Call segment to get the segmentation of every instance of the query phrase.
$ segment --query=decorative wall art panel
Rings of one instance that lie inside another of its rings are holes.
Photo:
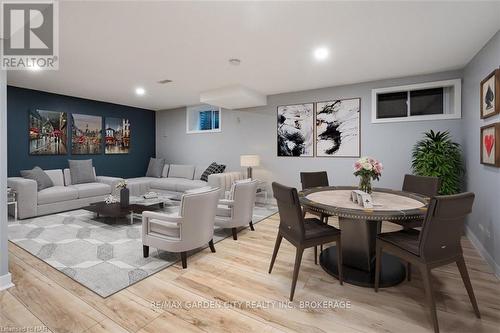
[[[495,166],[500,167],[500,145],[498,141],[500,138],[500,123],[493,124],[481,127],[481,145],[480,150],[481,162],[482,164],[491,165]]]
[[[59,112],[42,110],[34,110],[29,112],[29,155],[67,155],[67,113],[63,112]]]
[[[335,100],[324,102],[320,102],[316,103],[316,157],[360,157],[360,98],[350,99]]]
[[[278,106],[277,111],[277,156],[293,156],[310,157],[314,156],[314,149],[313,145],[314,131],[313,123],[314,117],[314,106],[312,102],[307,104],[300,104],[294,105]]]
[[[480,89],[480,102],[481,118],[486,118],[500,113],[500,68],[491,73],[481,82]]]
[[[130,144],[131,134],[130,123],[128,119],[123,118],[119,118],[105,117],[105,154],[128,154],[130,150]]]
[[[79,114],[71,114],[72,142],[72,154],[78,155],[95,154],[102,154],[102,117]]]

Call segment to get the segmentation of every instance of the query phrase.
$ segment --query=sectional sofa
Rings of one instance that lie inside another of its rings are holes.
[[[23,219],[81,208],[95,202],[101,201],[110,194],[116,195],[116,184],[123,179],[118,177],[96,176],[96,182],[75,185],[71,185],[71,174],[69,169],[45,170],[55,186],[38,191],[36,181],[18,177],[8,177],[8,186],[17,192],[18,208],[18,218]],[[181,165],[173,164],[164,166],[162,177],[158,178],[150,177],[142,177],[126,179],[132,195],[138,196],[151,191],[168,194],[174,198],[180,198],[185,191],[207,186],[222,188],[221,194],[230,189],[232,182],[244,178],[240,172],[228,172],[210,175],[207,182],[200,180],[201,175],[207,166],[197,167],[193,165]]]

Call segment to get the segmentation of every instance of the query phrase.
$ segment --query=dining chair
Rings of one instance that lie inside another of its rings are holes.
[[[425,196],[431,198],[438,195],[439,189],[441,183],[439,177],[422,176],[418,176],[406,174],[403,181],[402,191],[409,192]],[[392,222],[398,224],[402,226],[406,229],[411,228],[421,227],[424,219],[413,219],[411,220],[407,220],[400,223]]]
[[[280,221],[278,233],[269,269],[269,274],[271,273],[283,237],[296,247],[296,252],[290,297],[290,301],[293,301],[294,294],[302,257],[304,249],[331,242],[336,242],[339,249],[341,248],[341,233],[339,229],[321,222],[318,218],[304,218],[297,191],[296,189],[273,182],[272,185],[274,198],[276,199],[279,211]],[[342,274],[342,260],[341,251],[337,251],[338,261],[339,283],[343,285]]]
[[[436,196],[431,199],[422,228],[420,232],[414,229],[404,230],[394,232],[379,234],[376,241],[376,260],[375,291],[378,292],[380,276],[382,252],[386,252],[396,256],[407,262],[408,275],[411,274],[411,268],[414,264],[421,272],[425,290],[426,298],[435,332],[439,331],[435,302],[433,294],[431,278],[431,269],[455,262],[460,273],[476,316],[480,319],[480,314],[464,259],[460,241],[463,234],[465,217],[472,211],[474,193],[469,192],[455,195]]]
[[[325,187],[329,186],[328,176],[326,171],[321,171],[317,172],[300,172],[300,176],[302,188],[304,190],[316,187]],[[306,213],[308,213],[319,217],[321,222],[328,223],[328,219],[330,215],[323,213],[321,213],[305,208],[303,210],[304,217]],[[317,264],[317,246],[314,250],[315,252],[315,264]],[[324,250],[323,249],[322,244],[320,247],[320,251]]]
[[[439,191],[441,183],[439,178],[437,177],[424,176],[420,176],[405,174],[403,182],[402,191],[415,193],[426,196],[431,198],[437,195]]]
[[[204,188],[199,190],[186,193],[182,195],[179,212],[175,215],[170,215],[158,212],[146,211],[142,213],[142,231],[143,255],[145,258],[149,256],[149,246],[169,252],[176,252],[181,254],[182,267],[187,269],[187,252],[194,249],[204,246],[208,243],[212,252],[216,252],[213,241],[214,227],[214,223],[219,195],[219,188]]]

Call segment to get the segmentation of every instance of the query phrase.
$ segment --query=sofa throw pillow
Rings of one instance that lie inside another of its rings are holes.
[[[214,162],[210,164],[210,165],[203,173],[200,178],[200,180],[204,181],[208,181],[208,176],[212,174],[222,173],[225,171],[226,165],[220,164],[216,164],[218,163]]]
[[[146,177],[162,178],[163,169],[165,164],[165,160],[164,159],[150,158],[150,160],[146,174]]]
[[[71,177],[71,181],[72,185],[87,183],[91,183],[97,181],[94,173],[93,164],[91,159],[88,160],[68,160],[70,171]]]
[[[54,185],[51,179],[40,167],[36,166],[31,170],[21,170],[20,173],[23,178],[29,179],[33,180],[37,182],[37,190],[40,191],[47,188],[53,187]]]

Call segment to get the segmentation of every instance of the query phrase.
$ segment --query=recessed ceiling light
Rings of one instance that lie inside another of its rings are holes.
[[[137,87],[135,90],[135,93],[138,95],[144,95],[145,93],[145,89],[141,87]]]
[[[231,65],[237,66],[241,64],[241,60],[236,58],[232,58],[228,60]]]
[[[323,47],[322,47],[315,49],[314,53],[314,57],[318,60],[324,60],[328,57],[329,53],[328,49]]]

